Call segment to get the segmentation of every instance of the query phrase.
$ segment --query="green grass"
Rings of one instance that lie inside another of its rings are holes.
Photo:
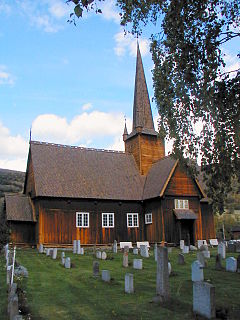
[[[2,320],[6,320],[7,318],[7,292],[6,275],[5,262],[4,255],[1,255],[0,258],[0,319]]]
[[[151,257],[143,261],[144,270],[134,270],[131,265],[127,268],[122,268],[122,253],[116,255],[108,254],[114,259],[100,262],[100,270],[107,269],[111,271],[111,283],[103,283],[100,278],[95,279],[92,275],[92,265],[94,258],[89,250],[84,256],[79,256],[66,252],[66,256],[70,256],[76,268],[64,269],[60,263],[60,251],[57,261],[29,249],[19,250],[17,252],[17,260],[29,270],[29,278],[21,284],[26,293],[30,310],[32,315],[32,319],[113,319],[180,319],[194,319],[192,312],[192,297],[191,264],[196,258],[196,252],[185,256],[186,265],[182,266],[177,265],[178,249],[174,249],[169,256],[172,266],[173,276],[170,277],[171,297],[170,303],[163,305],[152,303],[152,299],[155,295],[156,285],[156,263],[151,250]],[[230,319],[239,319],[240,306],[239,302],[240,290],[239,286],[240,274],[214,270],[215,256],[209,260],[208,266],[204,271],[205,280],[209,280],[216,288],[216,302],[217,308],[228,308],[230,313]],[[134,274],[134,284],[135,294],[124,294],[124,277],[127,272]],[[6,280],[4,275],[1,271],[0,276],[0,283]],[[130,265],[134,257],[130,252],[129,257]],[[212,255],[216,254],[216,250],[212,250]],[[228,254],[228,256],[237,256],[237,254]],[[4,302],[0,307],[4,309]]]

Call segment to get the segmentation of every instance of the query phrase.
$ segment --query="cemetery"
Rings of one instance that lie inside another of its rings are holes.
[[[0,305],[1,319],[126,319],[239,319],[240,307],[239,299],[240,293],[239,252],[223,252],[222,245],[218,248],[205,245],[197,250],[182,250],[178,247],[169,248],[155,245],[150,247],[146,244],[140,244],[140,249],[138,253],[133,253],[135,246],[129,249],[126,245],[120,250],[120,244],[107,247],[81,247],[80,242],[74,242],[72,249],[49,248],[39,247],[39,249],[21,248],[16,249],[15,273],[14,277],[6,269],[5,251],[0,254]],[[8,263],[10,267],[14,248],[9,247]],[[18,318],[12,317],[16,309],[20,310]],[[8,294],[7,280],[12,285]],[[202,253],[207,250],[211,253],[206,256]]]

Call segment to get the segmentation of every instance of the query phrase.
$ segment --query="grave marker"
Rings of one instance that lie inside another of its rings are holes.
[[[226,259],[226,271],[232,272],[236,272],[237,270],[237,261],[234,257],[230,257]]]
[[[133,253],[134,255],[138,255],[138,248],[133,248]]]
[[[80,240],[77,240],[77,248],[76,252],[78,255],[81,254],[81,245]]]
[[[194,312],[205,317],[209,319],[215,318],[216,313],[215,308],[215,287],[212,285],[206,282],[194,282],[193,285],[193,312]]]
[[[96,251],[96,257],[97,259],[101,259],[102,256],[102,252],[100,251]]]
[[[142,268],[142,259],[133,259],[133,268],[135,269],[137,269],[141,270]]]
[[[168,268],[168,251],[166,247],[158,247],[157,250],[157,271],[156,288],[156,292],[159,297],[161,301],[166,301],[169,299],[170,295],[169,277]]]
[[[69,268],[70,270],[71,266],[71,262],[70,257],[67,257],[65,260],[65,268]]]
[[[188,254],[189,252],[189,246],[184,246],[182,252],[184,254]]]
[[[54,248],[53,251],[52,255],[52,259],[54,259],[54,261],[57,257],[57,248]]]
[[[180,265],[184,265],[185,264],[184,255],[180,253],[178,256],[178,264]]]
[[[218,255],[219,253],[222,257],[222,259],[225,259],[226,257],[226,246],[224,242],[220,242],[222,243],[219,243],[218,248]]]
[[[61,261],[62,265],[65,265],[65,252],[62,252],[61,255]]]
[[[128,253],[129,247],[127,246],[124,247],[123,260],[123,267],[128,267]]]
[[[103,251],[101,257],[102,260],[106,260],[107,259],[107,255],[105,251]]]
[[[195,282],[203,281],[204,280],[203,267],[201,263],[197,260],[193,262],[191,267],[192,269],[192,281]]]
[[[77,250],[77,240],[73,240],[73,254],[76,254]]]
[[[184,245],[184,240],[180,240],[180,249],[183,250],[183,248],[185,244]]]
[[[149,256],[148,248],[147,245],[140,245],[140,255],[143,257],[148,258]]]
[[[157,260],[157,249],[158,247],[156,242],[154,245],[154,256],[156,262]]]
[[[222,270],[223,266],[222,268],[222,256],[219,254],[216,255],[215,269],[219,271]]]
[[[126,274],[125,275],[125,293],[130,293],[128,294],[134,293],[133,277],[133,274],[128,273]]]
[[[108,270],[102,270],[102,280],[106,282],[110,282],[110,271]]]
[[[99,275],[99,262],[97,261],[93,261],[93,275],[94,277],[98,277]]]
[[[117,253],[117,242],[118,241],[114,240],[113,247],[113,253]]]
[[[207,267],[206,266],[205,258],[203,252],[199,251],[201,252],[197,252],[197,259],[201,264],[203,267]]]
[[[42,254],[44,250],[43,249],[43,244],[40,244],[39,247],[39,253]]]

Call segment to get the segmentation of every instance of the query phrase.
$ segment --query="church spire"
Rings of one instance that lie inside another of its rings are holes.
[[[138,42],[137,43],[137,60],[136,65],[135,88],[134,94],[133,117],[133,125],[132,132],[141,132],[155,135],[157,134],[154,128],[154,126],[152,114],[149,97],[145,76],[142,61],[141,55]]]
[[[128,135],[127,127],[126,122],[126,116],[125,118],[125,123],[123,137],[123,141],[125,141],[127,139]]]

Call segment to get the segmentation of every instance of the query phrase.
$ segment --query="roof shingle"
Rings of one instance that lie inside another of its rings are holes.
[[[33,212],[30,199],[28,196],[21,194],[5,194],[6,207],[7,219],[9,221],[23,221],[34,222],[36,221]]]

